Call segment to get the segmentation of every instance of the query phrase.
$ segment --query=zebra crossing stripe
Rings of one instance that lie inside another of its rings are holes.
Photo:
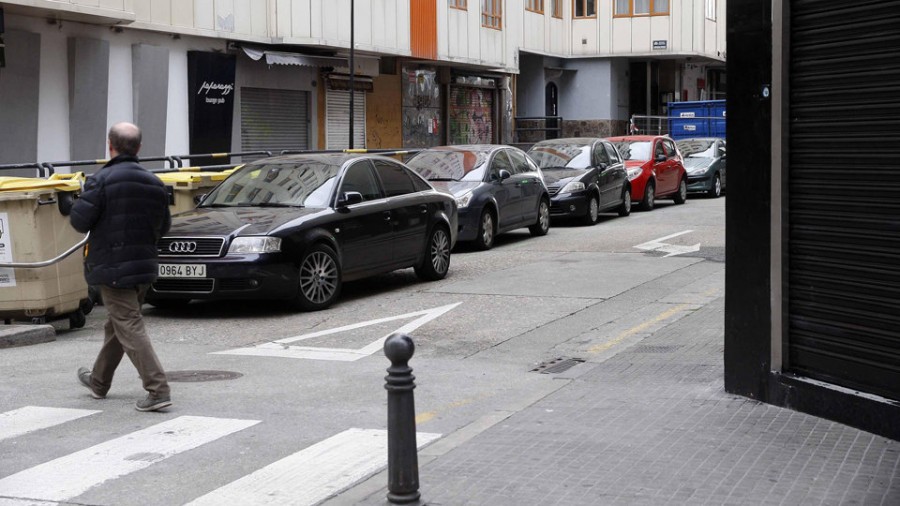
[[[387,466],[387,432],[383,430],[371,430],[352,428],[311,446],[198,498],[185,506],[220,506],[224,504],[238,504],[245,506],[288,504],[298,506],[315,504],[368,477]],[[417,433],[417,443],[420,448],[439,438],[441,434]]]
[[[0,441],[10,438],[17,437],[28,433],[47,428],[101,412],[102,411],[32,406],[26,406],[18,409],[0,414]]]
[[[48,501],[63,501],[79,496],[88,490],[109,480],[135,472],[179,453],[189,450],[259,423],[255,420],[226,419],[194,416],[181,416],[25,470],[0,480],[0,496],[12,499],[21,498]]]

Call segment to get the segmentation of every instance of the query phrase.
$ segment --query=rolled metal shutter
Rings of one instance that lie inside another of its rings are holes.
[[[790,5],[789,173],[788,292],[788,369],[797,374],[894,399],[900,399],[900,1],[793,0]]]
[[[350,91],[328,89],[326,95],[326,149],[346,149],[349,145],[349,131]],[[366,92],[356,91],[354,97],[354,129],[353,136],[354,140],[353,149],[362,149],[366,147],[366,108],[365,104]]]
[[[241,87],[241,151],[272,151],[274,155],[285,149],[300,150],[309,149],[309,93],[305,91],[274,89],[251,88]],[[251,157],[245,157],[245,162]]]
[[[494,135],[494,90],[490,89],[452,85],[450,89],[449,118],[449,134],[450,144],[490,144],[495,142]]]

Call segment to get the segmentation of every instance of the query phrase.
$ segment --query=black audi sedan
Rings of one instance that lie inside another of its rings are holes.
[[[689,138],[676,141],[677,148],[682,153],[684,166],[688,177],[687,191],[693,193],[703,192],[710,198],[718,198],[725,191],[726,179],[726,140],[719,138]]]
[[[173,216],[171,229],[159,242],[159,276],[148,293],[147,302],[160,307],[181,305],[192,299],[285,299],[304,311],[328,308],[339,296],[343,282],[412,266],[419,277],[426,280],[442,279],[448,272],[451,250],[457,238],[457,203],[452,197],[438,191],[417,174],[393,159],[373,155],[306,154],[263,159],[243,166],[214,188],[195,209]]]
[[[550,225],[550,198],[539,167],[522,151],[514,147],[498,145],[458,145],[423,150],[409,161],[408,165],[440,190],[444,190],[456,197],[459,209],[459,241],[473,241],[476,248],[485,250],[491,248],[498,234],[527,226],[533,236],[547,235]]]
[[[600,212],[616,210],[620,216],[629,216],[631,209],[631,190],[623,160],[611,142],[597,138],[566,138],[541,141],[536,144],[527,153],[540,167],[551,197],[551,217],[578,217],[587,225],[597,224]]]

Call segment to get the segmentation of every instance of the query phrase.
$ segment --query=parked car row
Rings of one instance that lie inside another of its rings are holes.
[[[491,249],[498,234],[527,227],[534,237],[548,234],[552,217],[573,216],[592,226],[602,211],[616,211],[621,217],[630,215],[633,200],[649,211],[658,197],[671,196],[677,204],[685,201],[690,180],[692,190],[712,180],[713,188],[724,188],[724,141],[690,144],[692,155],[717,155],[705,171],[686,173],[677,145],[668,137],[625,137],[608,139],[581,138],[548,140],[534,145],[528,153],[513,147],[496,145],[451,146],[422,150],[406,164],[374,154],[303,154],[267,158],[243,165],[201,199],[196,209],[173,216],[171,231],[159,241],[159,276],[148,293],[147,302],[159,307],[178,307],[194,299],[283,299],[304,310],[325,309],[338,300],[343,282],[411,267],[422,280],[438,280],[448,275],[451,252],[458,241],[472,242],[477,249]]]

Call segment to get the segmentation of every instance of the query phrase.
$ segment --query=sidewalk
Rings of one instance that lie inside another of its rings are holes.
[[[723,302],[721,298],[600,364],[582,363],[570,384],[444,453],[428,447],[420,451],[420,487],[423,503],[434,505],[511,505],[704,504],[791,505],[846,504],[900,505],[900,443],[822,419],[723,392]],[[385,505],[385,488],[373,493],[374,480],[387,483],[383,472],[327,504]]]

